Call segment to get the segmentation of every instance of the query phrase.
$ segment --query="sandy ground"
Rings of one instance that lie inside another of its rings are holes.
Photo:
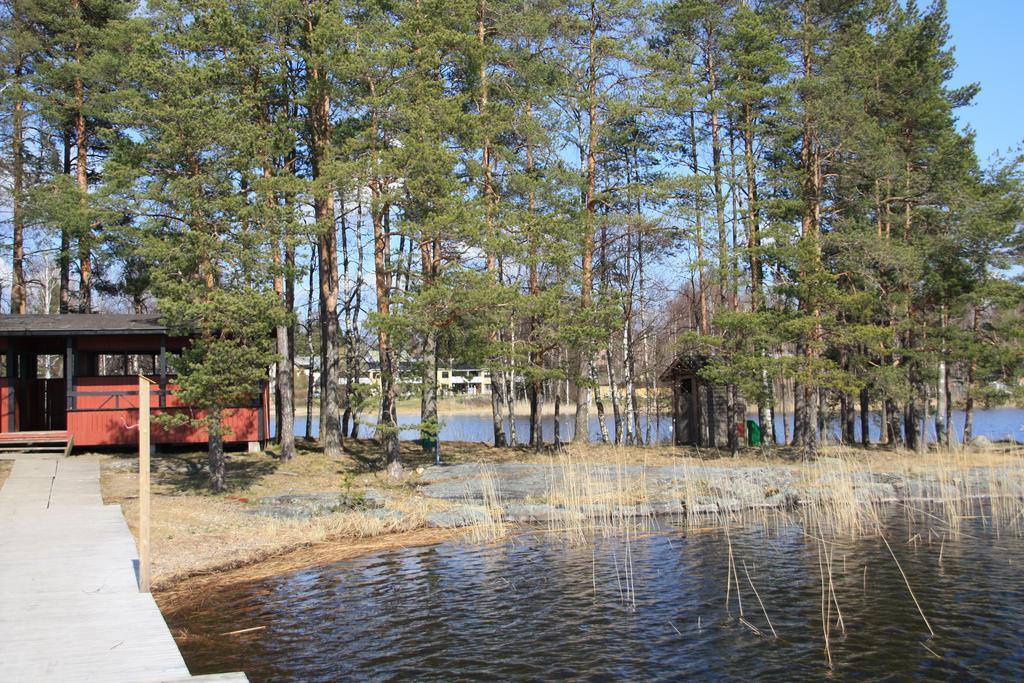
[[[0,485],[1,487],[8,477],[13,464],[13,460],[0,460]]]
[[[490,395],[440,399],[438,403],[438,416],[470,415],[490,418],[492,414]],[[400,400],[397,405],[397,414],[405,416],[420,416],[420,399],[414,398]],[[525,401],[517,401],[514,407],[516,415],[524,418],[529,415],[529,404]],[[572,419],[574,408],[573,402],[562,403],[561,414],[565,419]],[[541,410],[544,416],[554,416],[554,401],[546,401]],[[296,418],[302,418],[306,416],[305,403],[304,399],[296,402]],[[611,403],[609,398],[604,396],[606,413],[611,416]],[[312,415],[319,416],[318,402],[314,401]],[[671,396],[662,396],[663,409],[667,409],[667,402]],[[591,413],[596,415],[596,409],[591,405]],[[273,419],[273,410],[271,410],[271,419]]]
[[[491,415],[490,396],[477,396],[475,397],[447,398],[438,400],[438,410],[440,415]],[[397,402],[396,409],[399,415],[420,415],[420,401],[417,397],[412,399],[402,399]],[[296,402],[296,417],[305,417],[307,413],[305,399]],[[516,402],[517,413],[528,414],[528,405],[522,402]],[[319,415],[319,404],[315,399],[311,413],[314,417]],[[547,405],[545,413],[553,412],[553,406]],[[271,409],[271,418],[275,414]]]

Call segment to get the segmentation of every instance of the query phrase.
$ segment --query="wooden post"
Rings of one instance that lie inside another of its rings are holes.
[[[150,401],[151,381],[140,374],[139,379],[139,396],[138,400],[139,412],[138,428],[139,432],[139,592],[150,593],[151,566],[150,561]]]

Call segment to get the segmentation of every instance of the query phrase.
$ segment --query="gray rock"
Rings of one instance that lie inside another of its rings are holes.
[[[651,510],[654,515],[661,516],[680,515],[685,514],[686,510],[684,503],[680,500],[671,500],[669,501],[656,502],[651,504]]]
[[[891,500],[896,498],[896,489],[892,484],[883,482],[865,482],[856,486],[854,493],[858,500],[865,501],[882,501]]]
[[[382,491],[370,488],[360,492],[363,500],[368,508],[379,508],[386,507],[388,496]]]
[[[245,511],[250,514],[285,519],[306,519],[348,510],[361,510],[379,507],[364,498],[361,492],[345,493],[324,492],[318,493],[285,494],[260,498],[255,501],[255,506]]]
[[[990,439],[982,435],[980,435],[972,438],[970,443],[972,447],[979,448],[989,448],[993,445]]]
[[[426,518],[428,528],[453,528],[491,522],[491,517],[486,508],[474,505],[459,505],[447,510],[430,513]]]
[[[503,513],[507,521],[526,524],[554,522],[574,522],[584,520],[584,515],[578,511],[572,511],[549,504],[522,504],[516,503],[507,506]]]

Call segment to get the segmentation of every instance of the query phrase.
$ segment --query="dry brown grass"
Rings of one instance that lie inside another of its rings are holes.
[[[722,471],[732,467],[767,466],[774,470],[787,469],[794,478],[802,505],[792,515],[812,534],[824,537],[874,535],[882,532],[884,495],[865,487],[865,474],[875,481],[888,475],[898,482],[910,482],[910,488],[895,495],[908,497],[908,518],[933,528],[941,525],[944,536],[957,537],[962,520],[984,516],[995,533],[1024,531],[1024,449],[1010,446],[984,450],[932,451],[922,456],[910,451],[865,450],[834,446],[823,450],[816,461],[791,460],[785,452],[768,457],[750,448],[735,458],[701,458],[677,453],[681,450],[606,447],[568,449],[547,459],[554,475],[545,499],[565,512],[549,526],[572,543],[586,543],[596,535],[644,533],[657,526],[651,508],[659,502],[681,501],[688,512],[674,521],[689,527],[756,525],[768,528],[780,524],[778,508],[765,504],[770,491],[752,481],[737,480],[737,486],[723,488]],[[670,465],[675,476],[671,494],[648,485],[645,466]],[[999,467],[997,474],[977,477],[978,471]],[[630,465],[644,465],[639,469],[625,470]]]
[[[293,460],[283,464],[270,454],[231,453],[228,466],[228,493],[218,495],[208,492],[199,466],[203,459],[202,454],[183,454],[157,457],[153,476],[151,532],[154,585],[159,591],[185,578],[256,563],[289,552],[335,540],[353,541],[398,534],[421,528],[428,513],[447,504],[418,495],[407,477],[396,481],[367,465],[365,454],[370,445],[339,458],[329,458],[316,451],[304,450]],[[380,489],[388,498],[388,507],[402,513],[401,519],[382,518],[360,511],[347,511],[305,519],[276,519],[247,513],[257,498],[287,493],[359,491],[368,488]],[[133,456],[96,456],[102,463],[101,485],[105,502],[121,504],[132,533],[137,533],[138,504],[137,499],[138,479]],[[415,454],[410,452],[406,460],[415,460]]]

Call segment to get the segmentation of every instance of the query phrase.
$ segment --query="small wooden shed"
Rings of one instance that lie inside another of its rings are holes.
[[[673,394],[672,408],[674,441],[676,445],[693,445],[703,447],[728,447],[730,428],[735,429],[741,444],[745,433],[745,421],[746,407],[742,398],[736,397],[736,425],[730,425],[727,388],[711,384],[699,375],[700,370],[708,363],[710,357],[694,354],[679,355],[660,375],[661,382],[671,385]]]

